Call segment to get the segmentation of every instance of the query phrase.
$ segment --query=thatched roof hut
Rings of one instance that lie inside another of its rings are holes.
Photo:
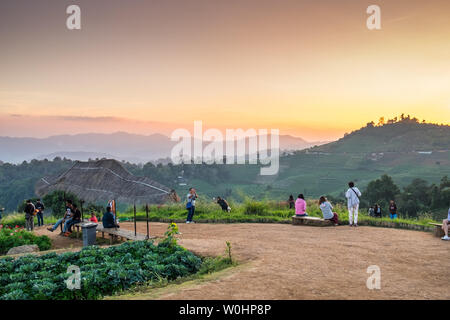
[[[35,190],[37,195],[41,197],[56,190],[58,190],[72,193],[84,201],[92,203],[105,202],[114,198],[118,203],[141,204],[158,204],[170,201],[179,201],[179,198],[175,191],[146,177],[138,177],[133,175],[124,168],[118,161],[111,159],[85,162],[78,161],[68,170],[59,176],[42,178],[37,182]]]

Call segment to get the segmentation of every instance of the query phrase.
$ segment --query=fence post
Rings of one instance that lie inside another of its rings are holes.
[[[83,205],[84,201],[82,200],[80,200],[81,212],[81,221],[83,221],[84,212],[83,207]]]
[[[149,211],[148,204],[146,204],[146,218],[147,234],[147,239],[149,239],[149,220],[148,215]]]
[[[134,203],[134,225],[135,237],[137,236],[136,225],[136,206]]]

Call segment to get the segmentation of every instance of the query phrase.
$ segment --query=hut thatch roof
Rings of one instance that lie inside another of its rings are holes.
[[[44,177],[39,180],[36,185],[36,194],[41,197],[56,190],[59,190],[72,193],[84,201],[93,203],[104,202],[114,199],[120,203],[153,204],[159,204],[168,201],[180,201],[174,190],[173,190],[146,177],[138,177],[133,175],[124,168],[118,161],[111,159],[84,162],[78,161],[68,170],[59,176],[53,177]]]

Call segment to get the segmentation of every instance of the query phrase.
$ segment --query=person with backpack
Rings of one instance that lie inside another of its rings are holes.
[[[43,226],[44,224],[43,215],[45,207],[44,206],[40,199],[37,199],[37,201],[35,207],[37,211],[37,216],[38,226]]]
[[[391,199],[389,207],[390,217],[392,219],[396,219],[397,217],[397,207],[393,199],[392,201]]]
[[[358,219],[358,214],[359,204],[360,202],[359,197],[361,197],[361,193],[357,187],[355,187],[354,182],[349,182],[348,184],[349,188],[346,193],[345,195],[347,199],[348,208],[349,214],[349,227],[353,226],[357,227]]]
[[[187,224],[191,223],[195,223],[192,220],[195,213],[195,202],[198,197],[195,189],[191,187],[189,190],[189,192],[187,195],[187,201],[186,208],[188,211],[188,213],[186,221]]]
[[[333,207],[329,201],[323,196],[321,196],[319,200],[319,206],[322,212],[324,220],[329,220],[333,222],[336,227],[339,223],[338,217],[337,213],[332,211]]]
[[[25,223],[27,231],[31,231],[34,230],[34,221],[35,207],[30,199],[26,201],[25,210],[24,208],[25,216]]]

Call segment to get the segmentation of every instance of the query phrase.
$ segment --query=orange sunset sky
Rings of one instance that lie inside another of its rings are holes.
[[[169,134],[173,129],[182,127],[192,130],[193,120],[202,120],[205,127],[228,128],[272,128],[310,140],[332,140],[381,117],[395,117],[403,112],[431,122],[450,123],[450,0],[292,0],[216,0],[91,1],[83,0],[1,0],[0,8],[0,136],[44,137],[56,134],[123,131],[145,134],[158,133]],[[81,8],[82,30],[69,31],[66,27],[66,6],[76,3]],[[371,3],[381,6],[382,30],[371,31],[366,28],[367,8]]]

